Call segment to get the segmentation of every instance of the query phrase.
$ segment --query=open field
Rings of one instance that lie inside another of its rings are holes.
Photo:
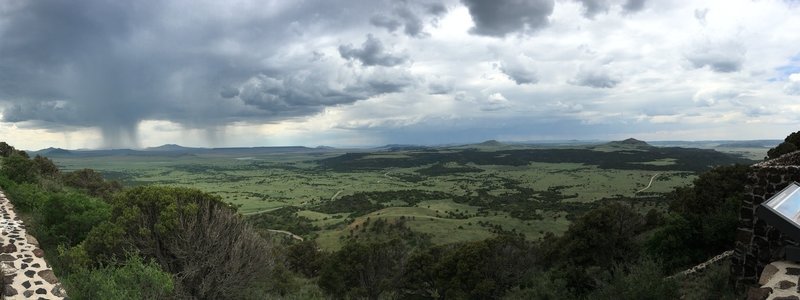
[[[657,206],[660,196],[679,186],[689,184],[700,167],[688,160],[692,157],[724,154],[704,152],[693,154],[666,151],[667,148],[626,149],[615,146],[596,149],[437,149],[428,151],[377,151],[346,154],[334,151],[316,153],[121,155],[120,156],[53,157],[62,170],[68,171],[87,167],[103,172],[109,178],[119,180],[127,185],[152,184],[193,187],[217,195],[237,206],[243,215],[287,213],[284,208],[292,208],[288,216],[314,229],[305,234],[305,238],[316,238],[325,249],[338,249],[340,240],[367,218],[404,219],[413,231],[430,234],[435,244],[484,239],[500,232],[518,232],[533,240],[548,232],[563,233],[572,218],[593,207],[596,201],[623,199],[644,210]],[[290,225],[275,224],[273,229],[292,230]],[[647,190],[637,194],[659,173]]]

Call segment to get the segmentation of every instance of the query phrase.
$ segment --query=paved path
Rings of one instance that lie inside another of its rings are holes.
[[[242,213],[242,215],[250,215],[259,214],[261,213],[273,211],[279,209],[286,207],[284,206],[279,206],[281,207],[276,207],[268,209],[257,211],[252,212]]]
[[[301,237],[288,231],[282,230],[270,229],[266,229],[271,232],[284,234],[290,236],[295,239],[301,241],[305,240]]]
[[[0,258],[4,282],[3,299],[64,299],[67,295],[52,270],[43,258],[44,252],[39,247],[38,241],[33,237],[27,234],[24,224],[14,211],[12,203],[0,191],[0,212],[1,216],[0,220],[2,244]]]
[[[334,201],[337,196],[344,191],[342,190],[337,191],[333,196],[332,196],[330,200],[333,201]]]
[[[637,193],[643,192],[644,191],[650,188],[654,180],[660,173],[657,173],[651,177],[650,181],[646,187],[636,192]]]

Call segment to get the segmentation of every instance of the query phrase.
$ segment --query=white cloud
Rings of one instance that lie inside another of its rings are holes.
[[[787,81],[789,81],[784,85],[784,89],[783,87],[785,93],[791,95],[800,95],[800,73],[794,73],[789,76]]]
[[[717,104],[723,101],[730,100],[739,96],[741,92],[731,88],[708,88],[706,89],[701,89],[693,96],[692,100],[697,104],[701,106],[712,106]]]
[[[510,107],[510,101],[504,97],[501,93],[491,93],[487,98],[485,103],[481,106],[481,110],[486,111],[496,111],[505,109]]]

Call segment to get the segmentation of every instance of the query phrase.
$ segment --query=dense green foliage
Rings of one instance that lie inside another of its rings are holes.
[[[37,181],[37,170],[33,161],[17,153],[14,153],[4,159],[2,168],[0,171],[3,175],[16,182],[21,183],[32,183]]]
[[[444,199],[455,198],[451,194],[440,192],[435,192],[414,189],[410,190],[381,191],[367,192],[358,192],[351,195],[344,195],[329,201],[324,201],[313,208],[316,211],[332,214],[341,213],[350,213],[350,216],[360,216],[386,207],[393,202],[397,202],[404,203],[408,206],[414,206],[422,201],[429,200]]]
[[[37,229],[40,240],[56,245],[62,244],[68,246],[74,246],[84,240],[91,229],[98,224],[106,220],[110,217],[110,206],[101,200],[77,193],[54,193],[43,204],[39,211]]]
[[[405,262],[407,251],[401,241],[395,239],[387,241],[355,241],[348,243],[339,251],[333,254],[325,263],[320,274],[319,284],[321,288],[331,295],[338,298],[355,298],[378,299],[382,294],[390,293],[396,289],[397,281]]]
[[[101,197],[108,200],[116,193],[122,190],[122,187],[120,183],[116,181],[106,181],[101,174],[91,169],[82,169],[64,174],[63,179],[65,184],[85,191],[92,196]]]
[[[715,168],[696,179],[691,187],[679,188],[673,193],[669,208],[670,214],[664,225],[657,230],[647,242],[648,253],[655,257],[661,257],[668,270],[675,270],[688,264],[698,263],[707,259],[710,253],[719,253],[733,248],[736,228],[738,220],[738,209],[744,193],[749,167],[738,165]]]
[[[246,223],[236,211],[216,197],[196,190],[164,187],[141,187],[122,192],[119,183],[105,181],[96,171],[88,169],[62,174],[49,159],[38,156],[30,160],[24,153],[0,143],[0,152],[9,154],[1,160],[0,184],[15,206],[17,211],[29,225],[29,231],[39,238],[40,244],[73,299],[160,299],[183,298],[206,299],[242,298],[270,291],[278,285],[260,284],[271,280],[277,252]]]
[[[493,239],[455,245],[439,246],[418,252],[410,258],[401,283],[405,294],[421,298],[460,299],[496,299],[501,297],[513,287],[517,286],[535,270],[532,245],[518,237],[510,236],[501,236]]]
[[[246,219],[252,226],[258,230],[265,230],[269,229],[276,230],[284,230],[301,236],[312,237],[312,233],[317,230],[319,230],[319,227],[312,224],[308,218],[296,215],[299,208],[290,206],[266,212],[247,216]]]
[[[652,260],[646,259],[641,261],[636,262],[631,265],[619,265],[613,268],[611,279],[601,287],[591,293],[588,297],[590,299],[605,300],[628,299],[643,299],[662,300],[681,299],[676,279],[665,278],[659,268],[659,264]]]
[[[767,154],[767,158],[771,159],[776,158],[784,154],[796,151],[800,148],[800,131],[792,133],[784,139],[784,141],[777,146],[769,150]]]
[[[148,259],[153,259],[167,271],[175,275],[177,292],[184,296],[202,299],[233,297],[251,286],[254,280],[259,280],[269,276],[275,263],[269,243],[258,235],[234,210],[215,196],[192,189],[151,186],[143,186],[124,191],[113,198],[111,220],[98,230],[100,234],[91,234],[85,242],[89,255],[102,259],[110,257],[123,257],[121,251],[136,251]],[[108,232],[124,232],[123,236],[107,235]],[[122,237],[116,241],[108,238]]]
[[[173,291],[174,287],[172,275],[161,270],[160,266],[153,261],[146,262],[138,256],[127,257],[126,261],[120,265],[103,267],[95,269],[81,269],[64,277],[62,281],[68,287],[70,299],[118,299],[122,300],[151,299],[166,299],[173,298]]]
[[[545,248],[549,252],[547,256],[552,261],[557,261],[580,266],[596,266],[606,269],[610,267],[615,263],[624,261],[636,256],[637,251],[635,237],[643,230],[644,220],[641,215],[628,206],[617,203],[611,203],[588,212],[571,224],[567,232]]]

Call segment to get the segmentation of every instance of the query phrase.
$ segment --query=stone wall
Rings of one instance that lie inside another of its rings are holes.
[[[740,208],[739,224],[737,229],[735,250],[732,259],[732,271],[738,286],[756,284],[764,267],[774,261],[785,260],[785,245],[798,245],[798,242],[790,238],[757,217],[755,213],[758,206],[780,191],[793,181],[800,181],[800,152],[794,152],[771,160],[754,165],[749,177],[749,183],[746,188],[746,194]]]
[[[44,258],[44,251],[40,248],[37,240],[26,232],[25,226],[14,210],[13,205],[0,190],[0,193],[0,240],[1,244],[0,251],[0,269],[2,269],[3,280],[2,299],[64,299],[67,295],[56,277]]]

